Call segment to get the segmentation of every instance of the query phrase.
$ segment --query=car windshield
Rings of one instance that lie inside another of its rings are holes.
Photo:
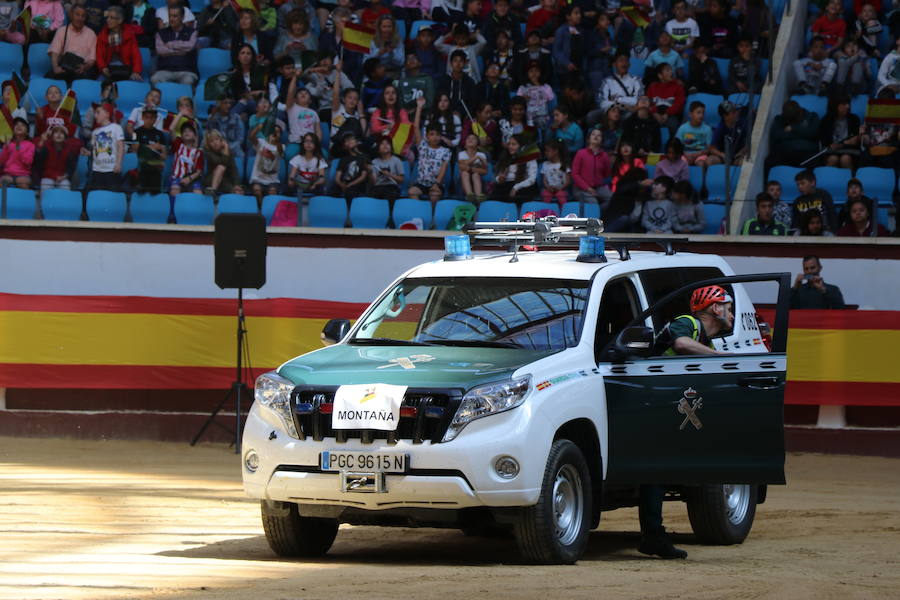
[[[349,343],[362,344],[405,344],[500,347],[555,351],[574,346],[579,342],[590,281],[553,279],[460,277],[456,278],[422,278],[405,280],[389,291],[367,315]]]

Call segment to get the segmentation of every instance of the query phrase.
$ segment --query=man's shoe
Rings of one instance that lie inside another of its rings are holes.
[[[644,537],[638,549],[642,554],[659,556],[664,559],[685,559],[687,556],[687,552],[675,547],[667,536],[663,535]]]

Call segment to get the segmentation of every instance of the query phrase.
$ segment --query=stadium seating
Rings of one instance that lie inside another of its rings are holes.
[[[150,90],[150,83],[125,80],[117,83],[118,94],[117,104],[126,116],[131,109],[142,104],[147,94]]]
[[[708,167],[705,178],[705,182],[707,190],[707,197],[710,202],[726,202],[726,191],[728,187],[726,184],[726,166],[721,164]],[[730,178],[730,193],[732,200],[740,174],[740,168],[731,166],[728,175]]]
[[[466,203],[462,201],[448,199],[444,199],[437,202],[434,207],[434,228],[440,230],[444,230],[450,222],[457,207]]]
[[[517,220],[518,214],[516,203],[488,200],[481,203],[478,209],[477,220],[482,221],[494,222],[505,221],[513,221]]]
[[[344,227],[348,217],[347,204],[344,198],[323,196],[310,197],[308,216],[309,214],[309,226],[314,227],[321,227],[340,228]]]
[[[177,102],[179,98],[184,96],[193,97],[193,91],[190,85],[168,82],[162,82],[155,87],[161,91],[161,107],[172,113],[177,113]]]
[[[896,188],[896,178],[895,173],[892,169],[873,167],[863,167],[857,170],[856,177],[863,185],[864,194],[869,197],[880,202],[891,202]]]
[[[295,197],[276,195],[268,195],[263,198],[261,209],[261,214],[265,217],[267,225],[271,223],[275,210],[278,204],[283,201],[287,201],[297,203],[297,198]]]
[[[170,212],[170,200],[168,194],[132,194],[130,205],[130,212],[133,223],[154,223],[159,224],[166,223]]]
[[[149,81],[154,69],[154,60],[149,48],[139,48],[142,59],[142,76],[145,81]]]
[[[216,101],[207,101],[204,97],[204,88],[206,80],[200,80],[193,95],[195,114],[199,120],[205,123],[209,115],[210,110],[214,107]]]
[[[73,81],[72,88],[76,95],[79,108],[87,109],[91,103],[99,103],[101,99],[101,85],[99,81],[86,79],[77,79]]]
[[[772,168],[768,176],[769,180],[777,181],[781,184],[786,196],[790,196],[791,190],[794,189],[794,182],[796,174],[804,170],[803,168],[780,165]]]
[[[45,97],[47,89],[51,86],[57,86],[64,95],[67,87],[65,82],[41,77],[32,77],[28,84],[28,93],[31,100],[37,103],[37,107],[45,106],[47,102]],[[29,112],[35,113],[35,107],[29,105]]]
[[[706,226],[702,234],[718,234],[722,225],[722,220],[726,214],[726,204],[718,203],[705,202],[703,206]]]
[[[522,204],[519,216],[529,212],[538,212],[542,210],[552,210],[557,215],[559,215],[560,211],[558,203],[554,202],[532,201],[527,201]]]
[[[176,196],[175,200],[174,213],[178,224],[187,225],[210,225],[213,221],[215,208],[212,197],[194,193],[181,193]]]
[[[814,169],[817,187],[826,191],[836,200],[840,200],[846,197],[847,185],[848,180],[852,178],[852,173],[850,169],[823,166]]]
[[[31,219],[35,218],[36,205],[35,202],[35,192],[32,190],[26,190],[15,188],[8,188],[6,191],[6,213],[5,218],[10,219]]]
[[[218,213],[258,213],[257,199],[252,196],[246,196],[238,194],[222,194],[218,200]]]
[[[691,184],[696,192],[700,192],[704,185],[704,177],[703,168],[698,166],[690,166],[689,169],[689,180]]]
[[[230,71],[232,68],[231,53],[227,50],[216,48],[201,48],[198,53],[198,62],[199,74],[201,79],[206,79],[218,74]]]
[[[28,48],[28,65],[32,76],[36,76],[41,77],[51,70],[52,66],[48,53],[49,44],[45,43],[32,43]]]
[[[73,189],[84,189],[87,185],[89,177],[89,173],[88,169],[89,165],[89,157],[85,155],[79,155],[76,165],[75,176],[75,181],[72,182]]]
[[[434,21],[426,20],[417,20],[412,22],[410,29],[409,35],[409,39],[413,39],[417,36],[419,29],[426,25],[430,26],[438,24]]]
[[[81,193],[75,191],[54,189],[43,192],[41,198],[41,208],[45,219],[50,220],[78,220],[81,214],[83,202]]]
[[[387,226],[390,217],[389,208],[389,203],[387,200],[361,196],[353,199],[350,208],[350,220],[353,228],[360,228],[379,229]]]
[[[392,218],[395,226],[399,228],[402,224],[415,218],[422,219],[424,229],[430,229],[433,222],[433,216],[431,203],[426,200],[419,200],[408,198],[401,198],[395,201],[393,209]]]
[[[699,101],[703,103],[705,107],[705,113],[704,120],[710,127],[714,128],[719,123],[720,119],[718,112],[718,107],[724,100],[724,96],[702,93],[696,93],[688,96],[685,103],[684,114],[685,121],[689,120],[690,105],[695,101]]]
[[[88,193],[86,203],[89,220],[93,221],[116,222],[123,222],[126,213],[127,205],[127,200],[124,193],[105,190],[93,190]]]
[[[801,107],[822,117],[826,114],[828,106],[828,97],[806,94],[804,95],[795,95],[791,96],[791,99],[796,101]]]
[[[0,42],[0,72],[19,72],[22,70],[23,58],[24,58],[22,45],[4,42]]]
[[[865,117],[866,110],[868,105],[869,97],[865,95],[859,95],[852,98],[851,103],[851,112],[855,115],[862,121]]]

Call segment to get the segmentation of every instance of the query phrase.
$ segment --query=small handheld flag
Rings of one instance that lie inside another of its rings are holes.
[[[409,145],[412,138],[412,129],[413,125],[409,123],[396,123],[388,135],[391,139],[393,153],[397,155],[403,154]]]
[[[230,0],[235,12],[239,12],[241,10],[250,10],[257,14],[261,13],[258,0]]]
[[[900,100],[894,99],[869,99],[865,116],[865,123],[900,123]]]
[[[0,142],[6,142],[13,138],[13,118],[7,106],[4,104],[0,106]]]
[[[646,28],[650,23],[647,13],[637,6],[628,6],[619,8],[623,17],[633,24],[637,28]]]
[[[9,94],[4,93],[3,98],[4,103],[8,108],[11,113],[17,110],[21,104],[24,96],[27,89],[27,85],[17,73],[13,73],[11,79],[3,82],[2,87],[4,91],[8,88],[10,89]]]
[[[347,22],[344,26],[342,42],[343,48],[350,51],[362,53],[368,53],[372,42],[374,38],[374,30],[364,26],[364,25]]]
[[[26,44],[27,44],[29,39],[30,39],[32,27],[32,11],[30,5],[22,11],[16,19],[21,22]]]
[[[77,96],[73,89],[69,89],[58,107],[54,116],[62,117],[64,120],[71,121],[74,115],[77,114]]]
[[[535,142],[526,146],[522,147],[516,155],[513,162],[515,164],[521,164],[540,159],[541,153],[539,147]]]

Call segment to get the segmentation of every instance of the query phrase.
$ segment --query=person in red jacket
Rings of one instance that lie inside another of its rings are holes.
[[[106,12],[106,24],[97,36],[96,60],[98,68],[105,79],[116,81],[128,79],[136,81],[142,81],[141,73],[143,66],[134,25],[124,23],[124,17],[122,9],[118,6],[110,6]]]
[[[37,141],[37,148],[35,162],[37,166],[36,171],[40,180],[40,186],[42,191],[50,189],[71,189],[72,174],[74,173],[79,153],[79,149],[67,144],[67,130],[59,125],[44,132]]]
[[[0,153],[0,168],[2,172],[0,176],[0,183],[13,184],[22,189],[28,189],[31,184],[31,173],[35,152],[35,145],[28,139],[29,125],[26,120],[16,117],[13,121],[13,138],[5,145]]]
[[[60,88],[55,85],[50,85],[45,92],[45,99],[47,103],[36,111],[35,118],[35,127],[34,136],[35,140],[39,139],[42,135],[53,127],[58,126],[64,127],[67,132],[69,140],[81,144],[76,135],[78,129],[77,124],[72,121],[72,117],[75,116],[59,110],[63,95]]]
[[[589,132],[587,147],[578,150],[574,158],[571,171],[574,184],[574,199],[580,203],[599,204],[603,207],[609,200],[611,193],[608,185],[611,174],[611,161],[609,156],[602,148],[602,131],[598,126]]]
[[[682,121],[681,117],[686,98],[683,84],[675,78],[672,66],[667,63],[663,63],[658,66],[657,79],[647,89],[647,95],[650,99],[653,107],[652,113],[659,126],[669,128],[670,138],[674,138],[678,128]]]

